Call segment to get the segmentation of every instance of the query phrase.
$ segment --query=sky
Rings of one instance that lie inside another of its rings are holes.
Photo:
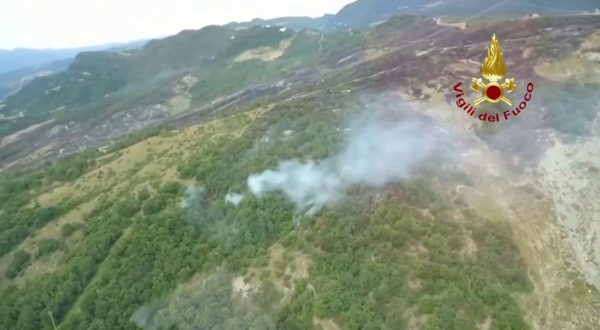
[[[320,16],[326,13],[334,13],[353,0],[123,0],[0,0],[0,49],[12,49],[20,47],[33,48],[70,48],[167,36],[185,29],[198,29],[209,24],[223,24],[233,21],[246,21],[256,18],[271,18],[285,16]]]

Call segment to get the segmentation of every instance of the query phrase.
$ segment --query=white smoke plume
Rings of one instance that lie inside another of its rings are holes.
[[[235,280],[239,277],[218,268],[213,274],[199,274],[177,288],[170,295],[159,301],[139,308],[130,318],[139,328],[147,330],[182,329],[277,329],[276,323],[278,310],[274,308],[278,301],[270,301],[271,307],[266,309],[260,301],[268,302],[267,296],[260,290],[245,293],[244,288],[238,288]]]
[[[237,207],[244,197],[242,194],[234,193],[228,193],[225,197],[225,202]]]
[[[188,210],[191,208],[193,208],[204,198],[205,190],[203,187],[193,186],[189,186],[191,187],[187,187],[184,199],[181,202],[181,208]]]
[[[445,131],[416,119],[398,122],[392,122],[388,119],[372,116],[356,122],[349,131],[345,146],[339,154],[323,160],[303,162],[294,159],[283,161],[274,169],[251,175],[248,179],[248,187],[253,194],[260,196],[268,192],[281,191],[294,203],[299,211],[308,211],[306,215],[313,215],[325,206],[333,204],[343,196],[345,191],[355,185],[366,185],[378,188],[390,183],[408,178],[412,170],[429,157],[435,149],[440,133],[445,133]]]

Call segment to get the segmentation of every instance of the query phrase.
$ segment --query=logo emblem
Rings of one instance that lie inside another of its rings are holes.
[[[482,78],[472,78],[472,82],[471,89],[482,96],[473,101],[475,107],[484,101],[495,103],[502,101],[511,107],[512,101],[505,96],[512,92],[517,88],[514,78],[507,79],[502,83],[499,82],[506,76],[506,67],[503,60],[503,54],[495,34],[493,34],[488,50],[488,53],[481,68],[481,75],[489,82],[485,83]]]
[[[465,97],[465,93],[462,88],[463,82],[459,81],[453,88],[457,108],[464,112],[471,117],[477,118],[481,121],[492,123],[497,123],[509,120],[509,118],[518,116],[527,108],[529,103],[532,99],[534,91],[534,85],[531,81],[527,84],[525,93],[522,101],[514,109],[500,112],[497,106],[488,107],[482,106],[481,111],[475,107],[486,101],[493,104],[502,102],[512,107],[512,100],[506,96],[517,89],[514,78],[505,79],[506,73],[506,67],[503,60],[503,54],[495,34],[493,34],[488,49],[488,53],[481,67],[481,74],[483,78],[472,78],[470,89],[478,93],[480,97],[471,102],[475,105],[473,107]]]

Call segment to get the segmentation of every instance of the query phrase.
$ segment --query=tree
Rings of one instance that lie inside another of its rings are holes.
[[[9,265],[5,274],[7,278],[13,278],[19,275],[31,262],[31,256],[29,253],[22,251],[16,251],[13,256],[13,261]]]

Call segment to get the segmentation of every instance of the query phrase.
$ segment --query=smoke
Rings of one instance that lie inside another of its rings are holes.
[[[181,206],[184,212],[186,221],[196,229],[209,230],[217,231],[220,226],[217,220],[221,218],[218,214],[215,214],[214,210],[210,207],[210,203],[205,189],[199,186],[191,186],[187,188],[185,196],[181,203]]]
[[[387,184],[408,178],[413,170],[430,156],[436,148],[440,133],[445,133],[445,131],[421,120],[413,119],[397,122],[381,116],[372,115],[358,119],[349,129],[345,145],[339,154],[319,161],[312,160],[304,162],[294,159],[280,162],[276,168],[256,174],[250,175],[247,181],[250,191],[258,196],[275,191],[282,191],[296,206],[298,211],[307,211],[307,215],[312,215],[326,206],[333,204],[343,197],[345,191],[356,185],[367,185],[378,189]]]
[[[159,301],[141,307],[131,316],[130,321],[134,323],[140,328],[147,330],[176,329],[276,329],[276,321],[279,315],[275,300],[268,306],[258,303],[262,301],[267,302],[270,297],[266,297],[263,290],[249,292],[247,296],[242,295],[234,285],[235,279],[234,275],[220,269],[213,274],[199,274],[180,286],[169,296]]]
[[[203,187],[191,186],[186,189],[185,196],[181,203],[181,208],[193,213],[195,212],[197,207],[201,204],[205,197],[205,190]]]
[[[237,207],[244,197],[242,194],[234,193],[228,193],[225,197],[225,202]]]

